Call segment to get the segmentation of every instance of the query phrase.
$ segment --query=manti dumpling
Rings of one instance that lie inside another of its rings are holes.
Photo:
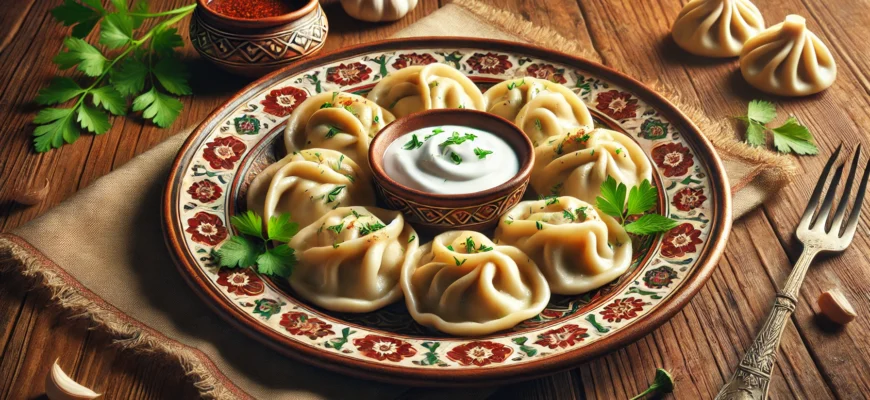
[[[483,95],[476,85],[460,71],[446,64],[435,63],[424,66],[412,66],[390,73],[385,77],[368,93],[367,97],[399,118],[417,112],[431,109],[452,108],[462,108],[478,110],[485,110],[485,101]]]
[[[710,57],[733,57],[738,56],[746,41],[763,30],[765,25],[762,15],[756,6],[748,0],[693,0],[684,6],[674,22],[672,29],[672,36],[675,42],[683,49],[693,54]]]
[[[247,194],[247,207],[262,216],[265,222],[273,215],[289,212],[293,221],[303,227],[313,222],[331,210],[339,207],[353,205],[374,205],[375,201],[369,177],[360,166],[351,159],[336,151],[327,149],[307,149],[287,156],[266,168],[256,176],[249,187]]]
[[[298,261],[289,280],[291,287],[303,298],[330,311],[360,313],[374,311],[398,300],[403,296],[399,283],[402,266],[418,248],[419,240],[415,231],[404,219],[402,213],[373,207],[341,207],[329,212],[314,223],[300,230],[288,245],[294,249]]]
[[[452,335],[463,336],[483,335],[510,328],[523,321],[540,313],[549,301],[550,290],[543,275],[533,261],[516,247],[496,245],[483,234],[472,231],[449,231],[435,237],[432,242],[420,247],[402,270],[401,283],[409,312],[418,323]]]
[[[573,295],[587,292],[598,288],[616,279],[626,271],[632,260],[632,243],[624,228],[612,217],[600,213],[590,204],[569,196],[561,196],[519,203],[501,218],[495,233],[495,239],[501,245],[515,246],[526,253],[540,269],[549,283],[550,289],[554,294]]]
[[[326,92],[309,98],[300,104],[288,118],[284,138],[285,146],[288,154],[304,149],[313,148],[322,148],[340,151],[358,164],[368,166],[368,149],[370,141],[382,128],[395,119],[392,114],[365,98],[354,94],[338,92]]]
[[[639,184],[645,179],[652,182],[652,166],[641,148],[631,138],[618,132],[600,128],[589,130],[582,128],[575,132],[551,137],[544,143],[535,148],[535,163],[531,175],[531,184],[539,195],[564,195],[571,196],[593,204],[600,193],[600,187],[609,174],[619,183],[623,183],[630,188]]]
[[[832,85],[837,75],[837,67],[832,54],[824,43],[812,32],[807,29],[805,19],[797,15],[788,15],[784,22],[773,26],[747,41],[740,55],[740,68],[743,76],[752,86],[769,93],[785,96],[801,96],[817,93]]]
[[[581,127],[593,128],[593,120],[586,106],[576,94],[563,85],[542,79],[527,77],[502,82],[486,90],[487,111],[514,122],[530,139],[535,147],[551,136],[559,135],[575,131]]]

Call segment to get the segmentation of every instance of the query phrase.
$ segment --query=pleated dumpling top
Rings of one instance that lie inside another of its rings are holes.
[[[672,35],[674,40],[680,47],[689,52],[697,55],[711,57],[733,57],[738,56],[746,41],[763,30],[765,26],[763,18],[757,7],[748,0],[692,0],[681,10],[672,27]]]

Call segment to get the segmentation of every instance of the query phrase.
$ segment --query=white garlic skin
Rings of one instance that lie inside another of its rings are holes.
[[[53,365],[49,373],[46,377],[45,388],[46,396],[51,400],[88,400],[96,398],[102,395],[76,382],[72,379],[61,369],[56,360]]]

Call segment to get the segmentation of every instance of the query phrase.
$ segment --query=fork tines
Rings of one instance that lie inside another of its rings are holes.
[[[816,211],[821,195],[824,190],[831,170],[838,159],[843,146],[842,142],[828,160],[816,185],[799,225],[799,229],[823,231],[827,233],[835,233],[842,239],[850,241],[854,235],[858,222],[861,208],[870,176],[870,159],[865,167],[852,209],[844,228],[843,224],[849,203],[849,199],[858,169],[861,150],[861,144],[857,146],[851,163],[851,167],[842,196],[836,208],[835,216],[831,221],[829,217],[846,162],[840,163],[835,172],[820,208]]]

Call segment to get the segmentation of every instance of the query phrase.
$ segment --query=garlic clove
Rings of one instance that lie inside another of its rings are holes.
[[[837,289],[831,289],[821,294],[817,301],[822,314],[832,321],[839,324],[847,324],[856,318],[857,314],[843,293]]]
[[[51,400],[86,400],[93,399],[102,395],[78,383],[72,379],[61,369],[56,360],[46,378],[45,389],[47,397]]]
[[[46,177],[44,184],[40,187],[20,188],[13,193],[12,198],[15,202],[25,205],[34,205],[39,203],[45,199],[49,191],[49,181]]]

